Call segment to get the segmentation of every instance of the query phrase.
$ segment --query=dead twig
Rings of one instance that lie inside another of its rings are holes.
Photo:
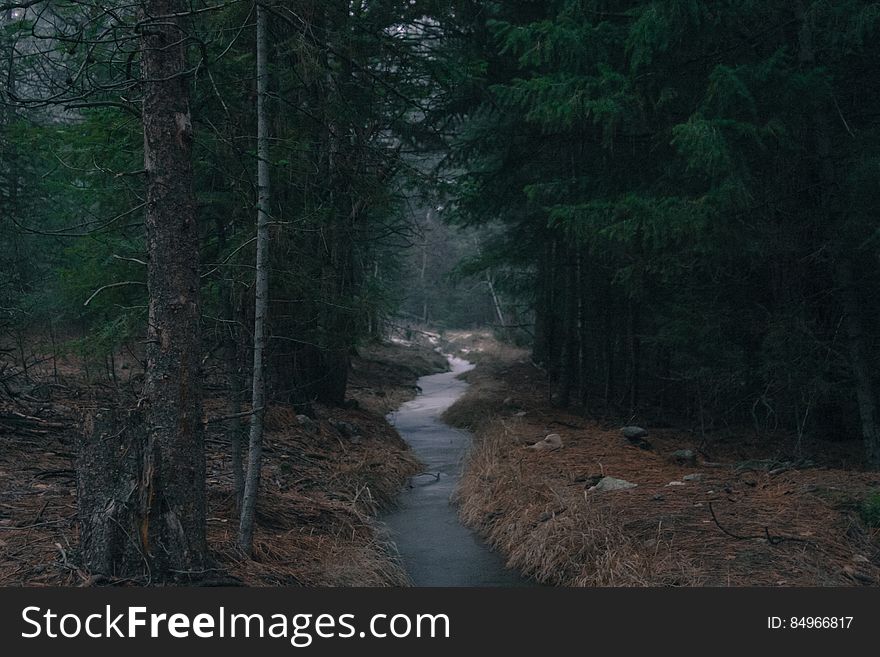
[[[211,424],[230,420],[250,416],[260,412],[264,410],[264,406],[256,409],[228,415],[215,417],[211,418],[207,418],[204,420],[204,424]]]
[[[754,535],[746,536],[735,534],[722,526],[717,517],[711,502],[709,502],[708,506],[713,520],[715,524],[722,532],[731,537],[738,540],[751,540],[766,539],[770,545],[778,545],[786,541],[799,542],[811,542],[811,540],[797,537],[773,536],[769,533],[769,528],[765,526],[763,535]]]

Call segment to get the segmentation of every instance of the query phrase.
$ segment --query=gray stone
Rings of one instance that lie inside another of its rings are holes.
[[[312,419],[306,415],[301,414],[296,416],[299,423],[303,430],[308,433],[316,435],[320,432],[320,426]]]
[[[680,465],[696,465],[696,455],[694,451],[689,449],[684,449],[682,450],[677,450],[670,455],[670,460]]]
[[[682,480],[686,482],[693,481],[699,481],[703,479],[703,474],[699,473],[694,473],[683,476]]]
[[[563,442],[559,434],[550,434],[542,440],[530,446],[529,448],[538,451],[550,451],[559,449],[563,447]]]
[[[590,491],[601,492],[630,489],[638,486],[635,484],[621,479],[605,476],[596,485],[589,489]]]
[[[345,437],[350,438],[358,435],[361,433],[358,427],[353,424],[343,420],[330,419],[329,422],[335,428]]]
[[[637,426],[626,426],[621,428],[621,431],[624,437],[632,441],[636,441],[646,437],[648,435],[648,431],[641,427]]]

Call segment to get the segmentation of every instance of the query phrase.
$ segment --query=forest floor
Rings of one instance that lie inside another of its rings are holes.
[[[646,449],[630,444],[620,433],[620,424],[553,407],[548,401],[546,375],[529,361],[527,352],[499,344],[483,333],[458,333],[447,336],[457,353],[479,364],[465,376],[471,388],[443,417],[449,423],[475,431],[475,442],[457,495],[461,518],[507,558],[508,565],[545,584],[568,586],[831,586],[880,585],[880,532],[865,525],[859,510],[865,499],[880,492],[880,474],[850,468],[857,445],[803,444],[797,457],[794,440],[760,440],[744,432],[708,442],[686,430],[648,428]],[[626,490],[589,490],[606,476],[637,484]],[[561,435],[561,449],[529,449],[530,445],[553,433]],[[694,461],[674,455],[681,450],[691,450]]]
[[[446,358],[434,352],[430,343],[415,344],[399,342],[365,347],[353,360],[348,402],[344,409],[313,405],[313,418],[302,420],[291,406],[275,405],[267,410],[261,497],[258,501],[254,559],[244,559],[234,544],[237,527],[228,442],[221,423],[208,423],[207,448],[208,539],[217,567],[207,578],[218,583],[252,585],[363,586],[407,585],[408,581],[391,544],[384,535],[375,515],[392,505],[399,490],[420,466],[408,447],[383,416],[417,393],[417,377],[447,369]],[[67,367],[64,387],[37,382],[15,400],[0,398],[0,586],[86,585],[115,582],[92,578],[76,562],[77,529],[74,454],[78,420],[107,386],[76,385]],[[208,417],[225,415],[224,399],[208,394],[204,406]]]

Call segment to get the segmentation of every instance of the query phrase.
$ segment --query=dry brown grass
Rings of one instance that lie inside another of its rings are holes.
[[[318,408],[319,434],[303,432],[290,408],[272,410],[272,431],[268,434],[261,495],[257,510],[254,559],[242,560],[235,546],[235,529],[231,482],[227,463],[216,462],[217,481],[209,490],[210,513],[209,538],[226,570],[247,585],[359,586],[406,586],[409,580],[399,563],[394,546],[385,536],[374,515],[392,505],[399,490],[420,467],[410,450],[385,420],[365,410]],[[361,432],[357,442],[345,437],[333,425],[333,420],[354,424]]]
[[[469,526],[479,529],[491,545],[506,555],[508,565],[543,583],[562,586],[635,586],[696,585],[700,583],[700,575],[684,555],[677,551],[659,525],[655,537],[642,539],[626,532],[619,521],[612,497],[601,500],[598,495],[584,493],[582,486],[560,481],[537,481],[529,475],[529,456],[518,445],[517,426],[496,420],[490,429],[484,431],[469,457],[458,495],[462,520]]]
[[[474,363],[508,363],[528,360],[529,352],[524,349],[499,340],[488,330],[476,330],[470,331],[460,330],[443,332],[442,339],[444,350]]]
[[[360,349],[358,357],[353,359],[349,385],[349,397],[355,400],[364,408],[383,416],[396,409],[402,404],[417,395],[416,381],[419,377],[448,370],[448,363],[445,356],[435,351],[432,345],[416,342],[412,342],[405,345],[389,343],[369,344]]]
[[[476,428],[475,444],[466,465],[458,496],[462,519],[507,557],[509,565],[544,583],[567,586],[652,586],[863,585],[880,583],[880,553],[877,533],[865,529],[855,511],[859,501],[880,485],[880,474],[821,467],[776,471],[737,468],[737,457],[689,467],[676,464],[667,457],[674,450],[697,447],[695,437],[672,430],[651,432],[653,450],[645,451],[628,444],[616,429],[548,405],[542,373],[523,361],[481,363],[470,375],[471,389],[444,416],[451,423]],[[598,493],[587,490],[595,478],[606,474],[639,484],[633,489]],[[523,447],[550,433],[562,434],[563,449],[539,452]],[[701,478],[673,487],[667,485],[690,474]]]
[[[207,447],[208,540],[216,562],[207,579],[253,586],[290,585],[319,586],[404,586],[409,582],[393,547],[374,516],[391,505],[401,487],[421,466],[393,428],[368,403],[359,408],[328,408],[315,405],[318,433],[310,433],[301,426],[292,407],[276,405],[267,410],[263,473],[256,522],[254,559],[244,559],[235,545],[237,522],[234,506],[229,448],[222,423],[208,424]],[[0,585],[88,585],[95,582],[76,564],[77,531],[73,443],[77,428],[73,418],[103,392],[69,382],[74,396],[47,404],[41,415],[65,424],[65,430],[12,434],[0,431],[5,446],[0,452]],[[354,379],[366,386],[358,390],[379,400],[413,397],[416,376],[439,367],[437,358],[421,352],[413,356],[403,349],[385,346],[370,354],[373,366],[362,368]],[[206,399],[206,414],[216,417],[227,412],[222,398]],[[333,425],[341,420],[358,427],[358,439],[343,434]]]
[[[498,415],[503,411],[503,398],[483,388],[482,388],[469,393],[444,412],[442,418],[447,424],[472,431],[478,431],[488,424],[493,423]]]

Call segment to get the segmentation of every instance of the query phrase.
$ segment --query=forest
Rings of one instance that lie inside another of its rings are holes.
[[[880,582],[880,295],[880,4],[861,0],[345,0],[31,0],[0,2],[0,447],[0,556],[0,583],[192,582],[401,584],[404,580],[377,566],[375,581],[282,573],[271,563],[305,561],[326,549],[307,529],[325,523],[334,542],[347,531],[378,551],[371,524],[421,466],[382,418],[417,392],[415,379],[447,367],[440,351],[478,361],[473,391],[513,390],[449,421],[484,434],[493,416],[507,428],[538,415],[533,442],[562,428],[649,428],[613,450],[651,459],[672,434],[688,468],[761,462],[760,477],[828,476],[810,490],[837,490],[822,500],[859,525],[856,539],[829,520],[829,554],[855,550],[860,558],[840,571],[854,583]],[[515,556],[528,539],[498,524],[491,454],[477,450],[459,492],[462,519],[527,576],[552,585],[619,584],[615,577],[568,577]],[[811,541],[798,525],[733,530],[708,502],[706,521],[724,540]],[[543,508],[523,499],[522,513],[542,528],[572,507],[558,496]],[[579,459],[562,431],[570,479],[595,486],[592,457]],[[691,585],[688,577],[652,579],[646,575],[624,583]],[[811,570],[811,581],[780,575],[769,583],[827,583]],[[339,564],[351,559],[348,544],[333,543]]]

